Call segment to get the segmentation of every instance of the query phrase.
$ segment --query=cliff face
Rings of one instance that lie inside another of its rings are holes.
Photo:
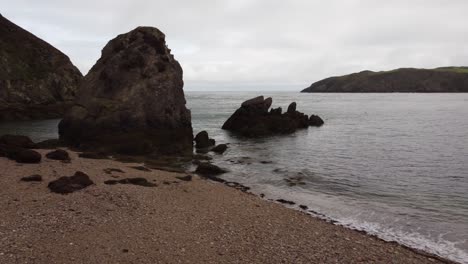
[[[426,69],[400,69],[383,72],[379,72],[365,71],[344,76],[328,78],[314,83],[309,87],[301,92],[345,93],[350,92],[359,92],[363,93],[372,92],[378,93],[393,92],[419,92],[423,93],[444,92],[450,93],[453,92],[468,92],[468,67],[444,67],[446,68]]]
[[[16,120],[50,118],[60,118],[74,99],[79,84],[82,78],[80,71],[72,64],[67,56],[49,44],[11,22],[7,19],[0,15],[0,120]]]

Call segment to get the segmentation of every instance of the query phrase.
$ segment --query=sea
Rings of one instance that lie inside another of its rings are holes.
[[[194,134],[204,130],[219,143],[228,143],[229,149],[222,155],[213,154],[213,163],[229,170],[222,178],[251,187],[252,192],[265,195],[265,199],[275,200],[280,198],[296,202],[291,207],[299,210],[298,205],[306,205],[311,214],[349,228],[364,231],[388,241],[392,241],[462,263],[468,263],[468,94],[424,94],[402,93],[376,94],[333,94],[261,91],[257,92],[186,92],[187,106],[191,111]],[[273,98],[273,107],[287,108],[291,102],[296,102],[298,111],[321,116],[325,122],[324,126],[300,130],[292,134],[253,139],[244,138],[221,129],[223,124],[242,102],[259,95]],[[0,134],[15,133],[28,135],[35,140],[57,138],[57,120],[37,121],[0,123]]]

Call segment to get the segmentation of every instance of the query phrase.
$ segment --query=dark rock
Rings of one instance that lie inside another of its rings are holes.
[[[212,157],[205,155],[198,154],[194,154],[192,157],[193,159],[198,160],[212,160]]]
[[[309,119],[309,125],[312,126],[320,127],[321,126],[325,123],[324,122],[319,116],[315,115],[311,115]]]
[[[175,177],[178,179],[184,181],[192,181],[192,177],[191,175],[187,175],[185,176]]]
[[[190,112],[187,108],[183,90],[182,68],[166,46],[165,35],[156,28],[146,27],[139,27],[129,32],[118,36],[109,42],[102,51],[101,57],[85,77],[81,85],[74,105],[59,124],[59,134],[61,139],[74,146],[89,149],[97,149],[111,153],[134,155],[159,154],[191,154],[193,150],[193,138]]]
[[[62,194],[68,194],[85,188],[95,183],[89,178],[89,176],[82,172],[78,171],[72,176],[67,177],[67,176],[60,177],[59,179],[52,181],[48,184],[48,187],[52,192]]]
[[[228,148],[226,144],[220,144],[218,145],[212,149],[210,150],[216,153],[220,154],[224,153],[227,149]]]
[[[305,185],[306,183],[304,181],[304,176],[300,175],[298,175],[296,176],[290,177],[285,179],[285,180],[288,184],[288,186]]]
[[[201,149],[208,148],[215,145],[215,141],[214,139],[210,139],[208,133],[205,131],[201,131],[196,135],[194,139],[195,143],[195,147],[198,149]]]
[[[83,152],[85,153],[81,153],[78,155],[80,158],[93,159],[108,159],[108,155],[106,153],[102,152]]]
[[[308,210],[308,206],[304,205],[299,205],[299,207],[303,210]]]
[[[267,111],[271,105],[271,97],[264,101],[262,96],[260,96],[249,100],[243,103],[240,108],[236,110],[234,114],[224,123],[222,127],[223,129],[238,133],[244,136],[251,137],[266,136],[278,134],[285,134],[292,133],[301,128],[307,128],[309,125],[309,120],[308,116],[300,112],[296,111],[296,103],[291,103],[286,113],[281,114],[281,108],[273,109],[269,112]]]
[[[0,144],[6,145],[8,146],[24,148],[28,149],[35,148],[35,144],[34,143],[29,137],[20,135],[4,135],[0,137]]]
[[[57,149],[57,150],[47,153],[46,156],[48,159],[64,161],[70,161],[71,159],[67,151],[61,149]]]
[[[287,113],[292,113],[296,112],[297,105],[296,102],[293,102],[288,106]]]
[[[129,167],[131,168],[142,171],[147,172],[151,172],[151,169],[148,168],[144,166],[131,166],[133,167]]]
[[[104,182],[104,183],[108,185],[123,184],[128,184],[146,187],[155,187],[158,185],[148,181],[147,179],[143,178],[124,178],[126,179],[116,180],[108,180]]]
[[[49,44],[1,16],[0,17],[0,114],[0,121],[7,120],[19,120],[61,118],[74,99],[82,75],[78,69],[72,64],[67,56]]]
[[[42,181],[42,176],[37,174],[34,174],[34,175],[23,177],[22,176],[21,181],[28,182],[38,182]]]
[[[19,163],[40,163],[42,158],[41,154],[36,151],[28,149],[21,149],[16,153],[12,153],[11,157],[10,155],[9,157]]]
[[[433,69],[419,69],[405,68],[388,71],[375,72],[369,71],[365,71],[344,76],[328,78],[314,83],[309,87],[301,92],[350,93],[365,93],[412,92],[430,93],[439,92],[468,92],[468,67],[444,67]]]
[[[272,161],[260,161],[261,164],[271,164],[274,162]]]
[[[243,192],[246,192],[250,190],[250,187],[248,187],[236,182],[226,182],[228,181],[224,182],[225,185],[230,187],[233,188],[234,188]]]
[[[56,149],[60,147],[66,147],[66,143],[58,139],[49,139],[36,143],[35,144],[35,148],[40,149]]]
[[[126,173],[122,170],[117,168],[107,168],[103,170],[106,174],[112,174],[113,172],[124,173]]]
[[[217,175],[222,174],[227,172],[226,170],[219,167],[215,165],[208,163],[200,163],[197,168],[195,172],[198,173],[202,175]]]
[[[277,199],[276,201],[283,204],[294,205],[295,203],[295,202],[283,199]]]
[[[272,108],[270,111],[270,114],[273,115],[281,115],[282,113],[282,108],[280,107],[276,108]]]

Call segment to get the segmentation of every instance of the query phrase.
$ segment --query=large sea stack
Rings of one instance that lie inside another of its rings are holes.
[[[234,113],[224,124],[221,129],[223,129],[231,131],[247,137],[253,137],[268,136],[278,134],[287,134],[292,133],[301,128],[306,128],[309,126],[323,126],[323,120],[319,117],[315,115],[311,116],[312,120],[306,115],[296,110],[296,103],[294,102],[290,104],[286,112],[282,113],[282,108],[272,108],[269,112],[269,109],[272,104],[272,98],[264,98],[262,95],[243,102],[240,107]],[[321,123],[316,121],[316,119],[320,119]]]
[[[301,92],[314,93],[382,93],[397,92],[404,93],[408,92],[421,93],[439,93],[468,92],[468,67],[443,67],[434,69],[420,69],[406,68],[380,72],[364,71],[343,76],[335,77],[331,77],[314,83],[309,87]]]
[[[55,118],[60,118],[71,105],[82,77],[80,71],[72,64],[67,56],[49,44],[0,15],[0,121]]]
[[[183,90],[182,68],[175,59],[166,45],[164,34],[156,28],[148,27],[139,27],[129,32],[118,36],[112,40],[103,48],[101,57],[86,76],[80,87],[79,93],[74,105],[59,125],[59,137],[72,145],[85,149],[115,152],[125,154],[175,154],[192,153],[193,141],[190,111],[185,107],[186,103]]]

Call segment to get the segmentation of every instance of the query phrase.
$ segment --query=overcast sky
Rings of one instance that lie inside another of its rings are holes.
[[[74,64],[85,74],[100,56],[100,51],[109,40],[140,25],[157,27],[166,34],[168,44],[176,58],[182,64],[186,90],[261,89],[299,90],[323,78],[364,70],[385,70],[402,67],[422,67],[427,68],[452,65],[468,65],[468,0],[326,0],[190,0],[185,1],[127,0],[84,0],[76,1],[54,0],[0,0],[1,12],[7,18],[53,45],[68,55]]]

